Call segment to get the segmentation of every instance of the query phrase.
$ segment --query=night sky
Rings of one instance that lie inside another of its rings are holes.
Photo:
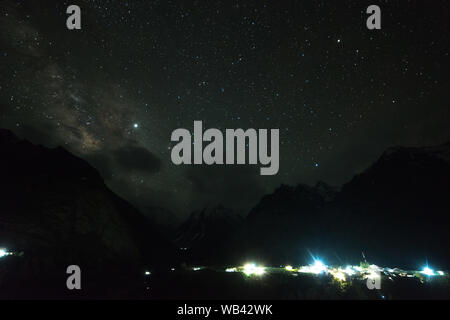
[[[185,217],[192,210],[219,203],[244,213],[262,197],[281,184],[316,183],[321,180],[334,185],[342,184],[374,162],[388,146],[419,146],[439,144],[450,140],[449,75],[450,55],[450,10],[447,1],[199,1],[15,1],[1,1],[0,22],[0,127],[11,129],[19,136],[49,147],[61,145],[99,169],[109,187],[145,212],[152,206],[164,207],[172,212],[166,219]],[[192,165],[175,166],[171,161],[171,132],[179,127],[193,131],[193,120],[203,120],[203,128],[278,128],[280,132],[280,169],[276,176],[260,176],[259,165],[222,166]],[[69,4],[79,4],[82,14],[82,29],[70,31],[66,27],[66,9]],[[366,8],[372,4],[380,5],[382,14],[382,30],[368,30]]]

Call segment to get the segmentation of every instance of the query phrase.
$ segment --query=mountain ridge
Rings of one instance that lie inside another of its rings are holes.
[[[69,265],[76,264],[97,283],[102,283],[100,290],[107,291],[112,288],[122,290],[119,281],[110,281],[116,277],[139,286],[139,278],[143,268],[165,268],[176,260],[174,246],[159,235],[156,226],[152,225],[137,209],[108,189],[98,171],[91,166],[84,160],[73,155],[62,147],[50,148],[43,147],[18,138],[11,131],[0,129],[0,148],[3,153],[0,164],[0,246],[14,252],[21,252],[21,258],[13,259],[14,267],[6,269],[7,273],[0,272],[0,286],[5,286],[19,295],[26,294],[28,288],[21,288],[7,281],[14,278],[26,278],[47,279],[47,288],[65,287],[65,269]],[[93,289],[84,291],[85,294],[101,294]],[[42,285],[30,280],[29,287]]]
[[[447,157],[450,153],[450,142],[441,145],[421,148],[396,147],[386,149],[374,163],[338,188],[319,182],[314,186],[299,184],[295,186],[282,185],[269,194],[264,195],[258,203],[252,208],[241,226],[236,228],[235,234],[227,237],[234,240],[220,255],[230,254],[239,250],[241,254],[233,257],[241,262],[248,258],[270,261],[274,264],[294,263],[299,260],[306,264],[311,255],[304,252],[320,252],[332,257],[343,256],[337,260],[347,259],[357,263],[362,251],[367,252],[374,258],[386,263],[390,262],[409,267],[416,259],[425,259],[428,255],[443,263],[450,264],[449,250],[442,250],[443,244],[450,243],[449,235],[450,189],[450,162]],[[417,257],[410,252],[412,247],[417,251]]]

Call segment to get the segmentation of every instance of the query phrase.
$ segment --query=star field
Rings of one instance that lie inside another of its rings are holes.
[[[23,137],[48,146],[63,145],[98,168],[110,187],[144,211],[153,205],[168,208],[179,218],[194,209],[219,202],[239,210],[246,210],[263,196],[281,184],[314,183],[320,180],[333,184],[342,184],[375,161],[385,148],[394,145],[418,146],[442,143],[450,139],[448,98],[449,78],[449,7],[444,1],[435,1],[431,4],[418,1],[378,1],[382,14],[382,30],[366,29],[366,8],[372,1],[301,1],[291,2],[257,1],[76,1],[82,12],[82,30],[70,31],[65,27],[67,1],[44,1],[46,5],[30,1],[7,1],[3,2],[0,13],[1,47],[0,127],[9,128]],[[180,127],[192,130],[194,120],[202,120],[205,128],[278,128],[280,132],[280,170],[276,176],[260,177],[257,166],[210,167],[204,166],[174,166],[170,160],[170,132]]]

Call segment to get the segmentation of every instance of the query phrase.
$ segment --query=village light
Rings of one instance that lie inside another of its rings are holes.
[[[257,267],[255,274],[257,275],[261,275],[265,273],[265,271],[264,267]]]
[[[423,274],[428,276],[432,276],[435,275],[433,270],[427,266],[426,268],[425,266],[421,272]]]
[[[245,265],[244,264],[243,270],[244,274],[248,276],[253,275],[261,275],[265,273],[265,271],[264,267],[258,266],[257,267],[254,263],[250,263]]]
[[[289,271],[293,271],[293,267],[289,265],[287,265],[286,267],[285,265],[285,270]]]
[[[338,271],[333,273],[333,277],[340,281],[345,281],[346,277],[345,279],[345,274],[341,271],[340,270]]]
[[[379,273],[375,271],[371,271],[369,275],[367,275],[367,278],[371,280],[374,280],[380,278],[380,274]]]
[[[301,266],[298,271],[298,272],[305,273],[309,273],[310,271],[310,267],[308,266]]]
[[[382,269],[376,265],[374,264],[373,264],[369,266],[369,270],[373,271],[377,271],[378,272],[382,271]]]
[[[348,265],[344,271],[347,275],[351,276],[355,274],[355,271],[349,266]]]
[[[13,252],[9,252],[8,250],[4,248],[0,248],[0,258],[7,257],[5,256],[10,256],[14,254]]]
[[[250,264],[245,264],[243,268],[243,270],[244,274],[248,276],[253,274],[254,273],[256,269],[256,265],[252,263],[248,263]]]
[[[364,271],[362,270],[364,269],[359,266],[353,266],[352,268],[357,271],[360,272]]]
[[[325,272],[327,269],[327,267],[323,262],[319,260],[315,260],[313,265],[311,266],[310,271],[313,273],[317,274]]]

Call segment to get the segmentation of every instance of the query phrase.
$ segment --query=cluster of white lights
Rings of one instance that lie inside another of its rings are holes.
[[[382,268],[373,264],[369,266],[354,266],[348,265],[344,268],[340,267],[330,267],[325,264],[319,259],[315,259],[313,263],[307,266],[294,267],[290,265],[278,268],[270,268],[271,271],[283,270],[291,273],[295,275],[298,273],[307,273],[316,275],[325,274],[332,275],[335,279],[343,282],[347,280],[347,277],[351,277],[356,276],[365,279],[374,279],[379,278],[382,273],[387,275],[392,281],[392,277],[400,276],[401,277],[414,277],[417,275],[417,271],[404,271],[400,269]],[[264,266],[258,266],[254,263],[248,263],[241,267],[230,267],[224,270],[227,272],[241,272],[248,276],[255,275],[263,275],[267,270]],[[435,271],[427,266],[420,273],[426,276],[443,276],[446,274],[442,271]]]
[[[4,257],[8,255],[12,255],[12,253],[7,251],[6,249],[2,248],[0,248],[0,258]]]
[[[355,274],[355,272],[352,268],[351,266],[347,266],[344,271],[347,275],[351,276]]]
[[[379,278],[380,278],[380,273],[377,272],[373,270],[372,270],[364,277],[372,280]]]
[[[428,276],[432,276],[435,275],[434,270],[430,268],[427,266],[426,268],[425,266],[421,272],[423,274]]]
[[[311,267],[311,272],[315,274],[319,274],[323,273],[327,271],[327,267],[323,262],[319,260],[315,260],[313,265]]]
[[[331,275],[332,274],[334,278],[338,279],[336,280],[344,281],[346,280],[346,276],[342,269],[338,269],[337,271],[331,271]]]
[[[443,276],[446,274],[442,271],[435,271],[429,267],[427,266],[423,268],[423,270],[419,273],[421,273],[427,276],[433,276],[440,275],[438,276]]]
[[[327,267],[323,262],[319,260],[315,260],[314,263],[314,264],[307,266],[303,266],[299,268],[299,272],[306,273],[320,274],[325,272],[327,271]]]
[[[248,276],[255,275],[261,275],[265,273],[265,268],[262,266],[255,266],[257,265],[253,263],[249,263],[249,264],[244,265],[243,269],[243,273]]]

